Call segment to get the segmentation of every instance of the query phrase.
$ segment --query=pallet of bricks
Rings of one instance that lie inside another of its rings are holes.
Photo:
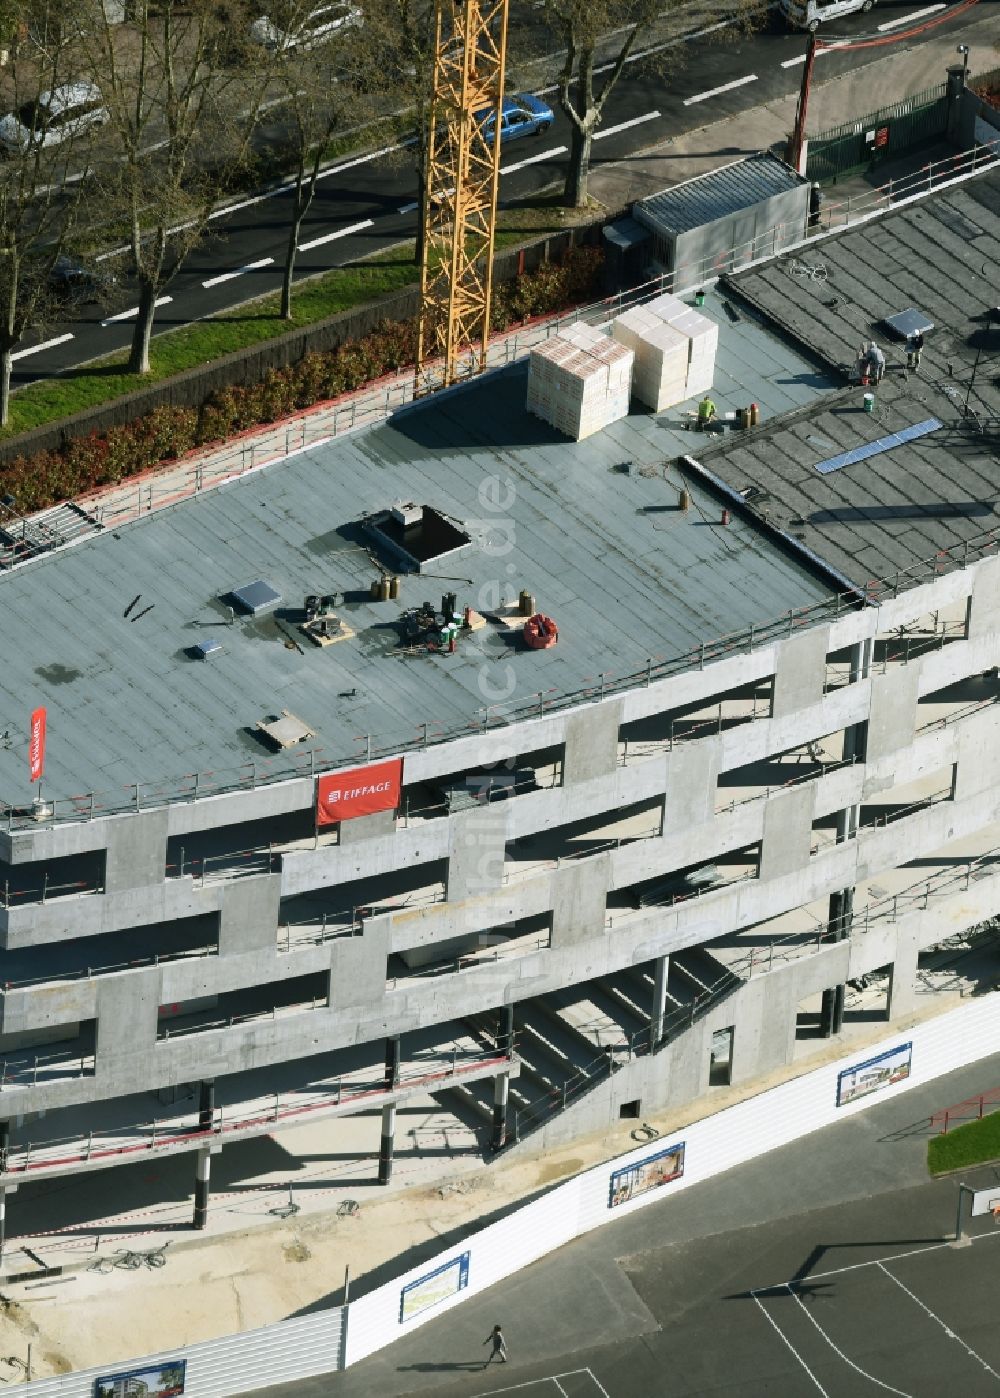
[[[633,363],[633,352],[603,332],[585,323],[578,323],[559,332],[530,353],[526,409],[574,440],[581,440],[628,415]]]
[[[674,296],[665,294],[650,302],[633,308],[616,318],[612,328],[614,338],[633,352],[635,359],[633,391],[637,399],[658,412],[707,392],[713,385],[718,337],[718,325]]]

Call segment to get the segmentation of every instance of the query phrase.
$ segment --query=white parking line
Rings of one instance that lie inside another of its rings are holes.
[[[755,1302],[763,1315],[798,1362],[812,1381],[818,1391],[825,1398],[829,1398],[828,1394],[805,1361],[792,1344],[781,1328],[771,1316],[755,1293],[751,1293]]]
[[[796,1302],[799,1308],[834,1353],[852,1370],[879,1388],[900,1398],[915,1398],[915,1395],[909,1393],[881,1380],[852,1360],[844,1351],[840,1349],[823,1327],[805,1305],[802,1299],[788,1284],[787,1288],[789,1293]]]
[[[203,288],[209,288],[239,277],[248,272],[271,265],[274,261],[274,257],[267,257],[253,262],[233,271],[217,275],[202,282]]]
[[[399,214],[404,215],[414,211],[419,207],[418,201],[413,201],[403,206],[400,206],[398,210]]]
[[[66,333],[33,346],[13,352],[11,359],[15,361],[24,357],[38,353],[72,340],[75,336],[71,333]]]
[[[507,175],[528,166],[557,156],[566,152],[567,148],[563,146],[558,146],[499,169],[501,175]]]
[[[477,1398],[493,1398],[497,1395],[518,1392],[527,1388],[537,1388],[554,1383],[561,1394],[566,1392],[559,1380],[577,1377],[583,1375],[587,1375],[603,1398],[609,1398],[607,1391],[594,1374],[591,1369],[586,1368],[542,1377],[491,1390],[487,1393],[477,1395]]]
[[[897,18],[877,26],[878,32],[883,32],[902,27],[927,16],[938,12],[946,8],[944,2],[930,6],[902,17]]]
[[[139,306],[120,312],[101,321],[101,325],[105,327],[114,323],[123,321],[137,316],[139,311]],[[169,296],[164,296],[156,299],[155,304],[156,308],[171,302],[173,298]]]
[[[740,87],[757,80],[757,75],[747,75],[718,87],[685,99],[683,105],[688,106],[699,103],[726,92]]]
[[[595,133],[592,140],[597,141],[652,120],[659,118],[661,114],[657,109],[642,116],[629,120]]]
[[[948,1337],[954,1340],[995,1379],[1000,1379],[1000,1375],[943,1320],[933,1311],[912,1291],[898,1278],[885,1267],[881,1261],[877,1261],[876,1266],[880,1270],[901,1289],[934,1321],[943,1329]]]
[[[373,223],[373,219],[367,219],[331,233],[316,238],[298,245],[298,252],[304,252],[337,239],[345,237],[370,227]]]

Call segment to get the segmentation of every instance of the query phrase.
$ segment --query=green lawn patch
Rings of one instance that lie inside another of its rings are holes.
[[[964,1124],[944,1134],[931,1138],[928,1143],[928,1169],[933,1176],[991,1161],[1000,1159],[1000,1111],[996,1111],[978,1120]]]

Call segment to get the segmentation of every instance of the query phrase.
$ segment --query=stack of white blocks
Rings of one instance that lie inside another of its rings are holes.
[[[579,441],[628,415],[634,355],[631,349],[590,325],[581,323],[562,330],[531,352],[528,377],[527,408],[571,438]]]
[[[656,411],[661,411],[689,398],[702,395],[712,387],[718,339],[718,325],[672,295],[665,294],[650,302],[625,312],[615,320],[612,330],[615,339],[632,350],[635,356],[634,393],[638,399]]]

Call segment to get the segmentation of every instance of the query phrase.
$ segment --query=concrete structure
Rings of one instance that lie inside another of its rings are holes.
[[[8,646],[0,690],[2,961],[0,1116],[11,1125],[0,1184],[129,1160],[137,1147],[198,1152],[196,1223],[209,1207],[210,1156],[228,1138],[280,1128],[282,1107],[250,1110],[270,1065],[296,1065],[295,1113],[381,1109],[380,1181],[391,1177],[396,1104],[429,1084],[482,1129],[483,1149],[511,1148],[531,1131],[562,1137],[787,1065],[805,1037],[838,1032],[846,1014],[910,1015],[933,949],[1000,911],[993,859],[1000,813],[997,719],[1000,572],[993,504],[998,399],[985,285],[1000,281],[1000,248],[990,234],[1000,181],[990,173],[862,228],[736,278],[705,304],[720,328],[714,395],[723,414],[757,401],[762,427],[695,439],[676,418],[634,414],[584,443],[568,443],[526,413],[523,364],[414,407],[391,421],[123,529],[32,558],[0,579]],[[897,350],[872,415],[849,378],[858,339],[910,304],[935,321],[917,380]],[[196,1113],[150,1140],[145,1093],[200,1083]],[[47,706],[50,745],[43,798],[33,803],[25,759],[27,710]],[[519,589],[559,623],[559,645],[536,653],[520,643]],[[313,645],[301,622],[329,606],[343,624],[329,645]],[[115,1105],[119,1129],[88,1136],[92,1104]],[[859,1006],[850,987],[877,974],[884,991]],[[984,282],[959,279],[970,243]],[[243,589],[256,580],[271,587],[262,612]]]

